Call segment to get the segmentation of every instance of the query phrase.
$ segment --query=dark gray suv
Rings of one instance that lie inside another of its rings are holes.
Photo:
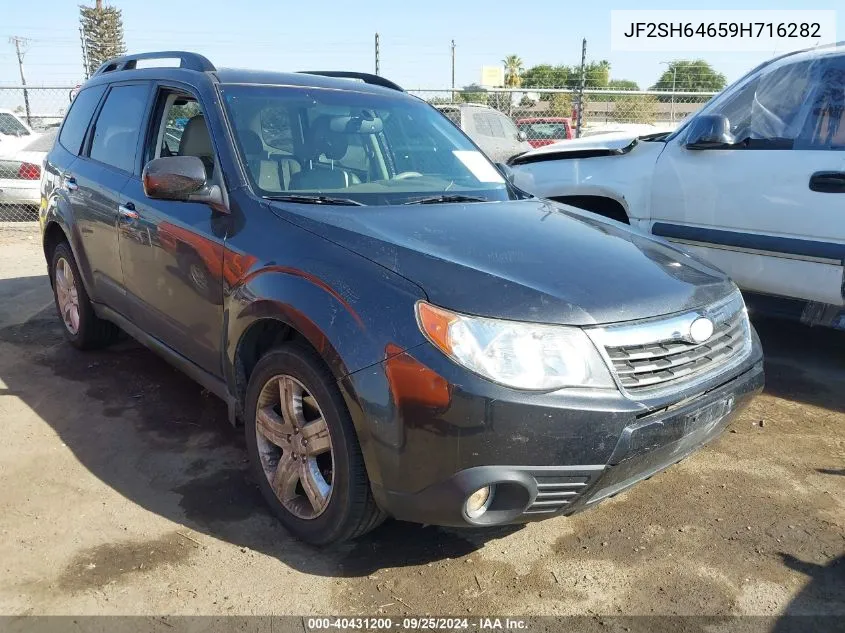
[[[300,538],[319,544],[355,537],[375,527],[385,517],[456,526],[480,526],[532,520],[585,508],[678,461],[717,435],[763,384],[762,354],[739,292],[721,272],[667,244],[595,215],[529,196],[513,187],[466,136],[434,108],[381,77],[344,72],[274,73],[218,69],[198,54],[172,52],[121,57],[105,64],[78,92],[46,161],[42,185],[42,243],[67,340],[81,349],[108,344],[122,328],[227,402],[232,424],[243,424],[256,483],[285,526]],[[177,58],[179,67],[137,69],[139,59]]]

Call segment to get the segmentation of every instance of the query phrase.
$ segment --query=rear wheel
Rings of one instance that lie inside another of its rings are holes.
[[[252,373],[247,392],[245,433],[253,471],[263,495],[275,513],[288,530],[303,541],[320,545],[354,538],[376,527],[385,517],[373,500],[360,448],[349,414],[333,378],[316,354],[302,346],[290,344],[268,354],[259,361]]]
[[[113,324],[97,317],[83,284],[79,270],[69,246],[65,241],[56,246],[53,252],[50,271],[56,307],[60,318],[64,326],[64,334],[69,342],[80,349],[92,349],[105,346],[117,339],[120,330]]]

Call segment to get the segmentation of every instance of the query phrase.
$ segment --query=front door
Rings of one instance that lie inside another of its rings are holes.
[[[140,175],[134,175],[125,185],[121,193],[121,204],[125,210],[121,220],[120,252],[126,289],[132,312],[131,318],[136,325],[206,371],[218,376],[222,375],[221,352],[225,218],[203,203],[148,199],[145,195]],[[209,179],[222,185],[210,135],[197,97],[190,92],[162,85],[158,90],[145,144],[142,163],[155,158],[177,155],[195,155],[205,163]]]
[[[688,149],[684,132],[668,142],[657,163],[651,197],[652,232],[683,244],[726,271],[743,289],[843,306],[843,261],[845,257],[845,162],[844,57],[820,57],[795,61],[788,58],[770,65],[715,102],[702,113],[725,115],[736,143],[725,149]]]

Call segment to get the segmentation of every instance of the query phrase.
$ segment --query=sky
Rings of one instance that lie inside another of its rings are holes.
[[[587,60],[607,59],[611,65],[611,78],[635,80],[644,90],[654,83],[665,68],[660,62],[678,59],[703,58],[732,81],[763,60],[792,48],[752,53],[649,53],[612,51],[610,44],[610,9],[677,9],[679,2],[611,3],[546,0],[510,2],[455,0],[425,0],[417,3],[398,0],[368,0],[364,2],[329,0],[202,0],[105,0],[122,10],[127,49],[131,52],[180,49],[204,53],[215,65],[279,70],[338,69],[372,72],[374,68],[374,33],[380,33],[381,74],[408,89],[446,89],[451,85],[450,42],[456,40],[456,86],[479,82],[483,65],[498,65],[507,54],[519,54],[526,68],[541,63],[574,65],[580,62],[582,37],[587,39]],[[13,0],[0,0],[0,86],[20,84],[14,47],[7,39],[13,35],[31,38],[23,61],[27,80],[30,85],[74,85],[82,79],[77,0],[39,0],[29,3]],[[684,8],[733,9],[837,9],[837,36],[845,40],[845,5],[837,1],[817,0],[811,4],[779,0],[731,2],[697,0]]]

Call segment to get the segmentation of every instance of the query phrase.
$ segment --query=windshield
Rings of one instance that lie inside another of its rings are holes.
[[[346,200],[368,205],[394,205],[442,196],[445,203],[463,196],[489,201],[510,199],[512,195],[500,172],[448,119],[428,104],[403,94],[378,95],[350,90],[230,85],[221,89],[243,163],[256,193],[268,197],[311,196]]]

